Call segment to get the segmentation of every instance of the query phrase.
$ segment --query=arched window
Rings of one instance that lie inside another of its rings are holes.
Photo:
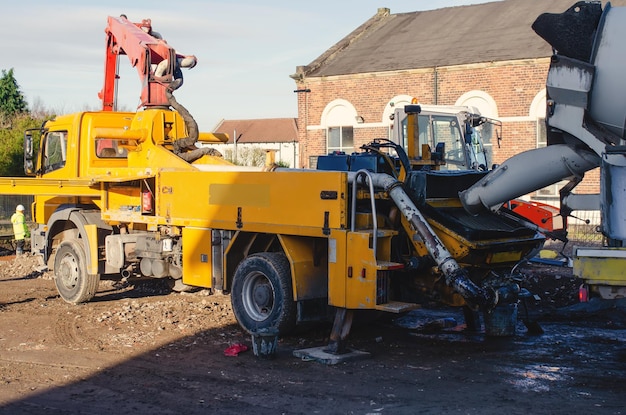
[[[496,102],[488,93],[478,90],[473,90],[464,94],[456,101],[455,105],[460,106],[464,106],[475,107],[479,111],[481,115],[491,118],[498,119],[498,110]]]
[[[545,147],[547,144],[547,138],[545,122],[546,112],[546,90],[544,89],[534,97],[529,110],[529,117],[536,120],[537,142],[537,147]]]
[[[403,108],[412,102],[413,97],[408,95],[397,95],[392,98],[387,104],[384,109],[382,118],[381,123],[388,126],[388,138],[392,140],[393,134],[393,123],[394,121],[392,116],[397,108]]]
[[[473,90],[464,94],[456,100],[455,105],[462,106],[473,107],[483,116],[494,119],[498,119],[498,110],[496,102],[488,93],[478,90]],[[493,143],[498,137],[495,137],[496,132],[489,123],[484,123],[482,130],[482,135],[484,150],[491,156],[493,155],[492,150]]]
[[[333,152],[344,152],[350,155],[354,150],[354,137],[353,128],[357,121],[357,114],[356,110],[352,104],[345,100],[338,99],[329,103],[324,110],[322,114],[322,124],[326,130],[326,148],[328,153]]]
[[[530,117],[539,119],[540,118],[545,119],[546,111],[546,92],[545,88],[536,94],[530,106],[529,113]]]

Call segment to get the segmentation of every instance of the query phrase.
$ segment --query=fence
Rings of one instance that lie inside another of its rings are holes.
[[[570,243],[574,245],[597,246],[601,246],[603,242],[603,235],[599,231],[601,216],[600,211],[573,211],[573,217],[568,217],[568,236]]]
[[[25,217],[27,222],[32,221],[30,207],[34,200],[34,197],[29,195],[0,195],[0,221],[6,221],[10,220],[11,215],[14,213],[17,205],[22,204],[25,208]]]
[[[30,207],[34,199],[33,196],[11,195],[12,196],[0,195],[0,245],[11,242],[14,237],[12,225],[10,219],[15,210],[15,209],[18,204],[22,204],[25,208],[25,218],[27,223],[32,221]]]

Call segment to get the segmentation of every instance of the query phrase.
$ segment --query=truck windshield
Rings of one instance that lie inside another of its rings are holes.
[[[43,155],[43,169],[44,173],[56,170],[65,166],[66,159],[67,131],[51,131],[46,134],[44,142]]]
[[[480,126],[479,128],[472,128],[469,136],[468,143],[471,168],[475,170],[486,170],[489,164],[486,153],[483,146],[483,141],[479,130]]]
[[[464,143],[456,116],[438,115],[419,115],[419,129],[420,143],[429,143],[432,149],[436,148],[437,144],[441,143],[445,143],[445,153],[446,165],[440,167],[445,170],[462,170],[467,169],[464,147]]]

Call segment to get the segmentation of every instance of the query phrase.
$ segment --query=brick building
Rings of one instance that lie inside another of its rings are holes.
[[[494,138],[490,144],[493,162],[499,163],[520,152],[545,145],[545,84],[552,48],[531,29],[532,22],[542,13],[561,13],[573,6],[576,0],[504,0],[475,5],[452,7],[428,11],[392,14],[389,9],[381,8],[375,15],[306,66],[299,66],[291,77],[295,80],[298,99],[298,128],[301,166],[315,167],[317,157],[334,150],[353,151],[375,138],[389,138],[391,128],[390,115],[395,107],[407,104],[414,96],[423,104],[476,106],[483,115],[501,120],[503,124],[502,140],[499,148]],[[579,193],[598,192],[599,174],[594,171],[587,174],[583,183],[577,187]],[[531,195],[538,199],[549,200],[558,197],[558,184]],[[615,6],[626,6],[626,0],[615,0],[610,3]]]

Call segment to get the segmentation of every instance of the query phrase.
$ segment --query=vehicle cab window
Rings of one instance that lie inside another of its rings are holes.
[[[118,145],[118,141],[109,139],[96,139],[96,144],[95,148],[97,157],[106,159],[115,158],[127,158],[127,149],[124,148]]]
[[[463,138],[456,117],[444,116],[432,116],[430,126],[432,133],[432,145],[434,149],[438,143],[445,143],[445,153],[446,165],[442,166],[442,170],[463,170],[468,168],[466,161],[463,142]]]
[[[483,142],[479,131],[477,128],[471,127],[466,137],[466,142],[469,149],[470,164],[472,169],[477,170],[486,170],[488,165],[487,155],[483,146],[482,143]]]
[[[67,131],[51,131],[46,134],[44,142],[43,155],[43,171],[45,173],[57,170],[65,166],[67,155]]]

